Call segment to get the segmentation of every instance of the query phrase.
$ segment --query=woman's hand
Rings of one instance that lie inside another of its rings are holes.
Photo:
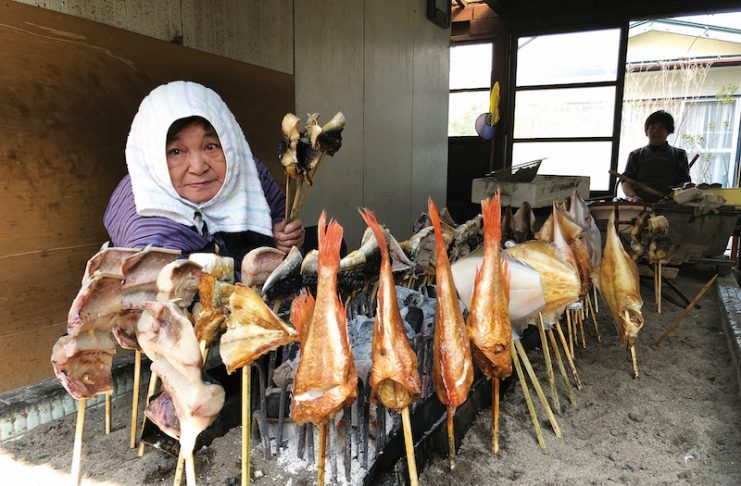
[[[284,252],[288,253],[293,246],[302,247],[305,237],[305,230],[300,219],[295,219],[287,225],[282,221],[274,225],[273,232],[276,244],[276,248]]]

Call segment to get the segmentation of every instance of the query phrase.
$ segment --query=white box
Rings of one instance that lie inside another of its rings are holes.
[[[534,208],[550,206],[553,201],[565,201],[576,190],[583,199],[589,198],[590,186],[590,177],[583,176],[536,175],[532,182],[506,182],[497,180],[491,177],[477,178],[472,180],[472,203],[479,203],[484,199],[491,197],[498,187],[501,191],[501,206],[521,207],[523,202],[527,202]]]

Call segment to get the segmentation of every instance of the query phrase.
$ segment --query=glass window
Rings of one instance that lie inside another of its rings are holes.
[[[516,165],[540,158],[546,158],[541,164],[538,173],[542,175],[574,175],[590,177],[590,187],[592,191],[609,191],[609,172],[611,161],[612,142],[539,142],[529,143],[521,142],[513,144],[512,164]]]
[[[559,137],[590,137],[595,136],[610,137],[613,133],[615,87],[606,87],[557,89],[529,91],[518,91],[516,100],[514,138]]]
[[[450,77],[449,86],[451,90],[459,89],[480,88],[489,88],[491,81],[492,55],[492,43],[486,43],[484,44],[473,44],[453,46],[450,50]]]
[[[489,99],[490,95],[488,91],[475,91],[473,92],[461,92],[451,93],[449,99],[449,121],[448,136],[473,136],[477,135],[475,128],[475,121],[477,117],[483,113],[489,112]]]
[[[522,86],[592,82],[617,81],[617,63],[619,51],[620,29],[605,30],[527,37],[520,37],[518,44],[516,86]]]

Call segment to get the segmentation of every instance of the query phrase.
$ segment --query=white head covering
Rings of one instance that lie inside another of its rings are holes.
[[[252,153],[243,133],[234,116],[219,95],[209,88],[193,82],[175,81],[155,88],[142,102],[132,124],[125,151],[137,211],[140,215],[165,217],[188,226],[194,226],[200,231],[202,227],[198,214],[207,225],[209,233],[252,231],[272,237],[272,227],[270,209],[264,195]],[[192,116],[201,116],[211,123],[219,138],[227,164],[227,171],[223,186],[214,198],[204,203],[194,203],[178,195],[171,181],[166,158],[166,137],[168,129],[175,120]]]

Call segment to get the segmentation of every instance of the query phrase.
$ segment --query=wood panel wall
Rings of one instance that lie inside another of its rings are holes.
[[[0,229],[0,300],[6,315],[0,322],[0,347],[4,353],[4,365],[0,367],[0,392],[53,376],[49,359],[54,341],[64,333],[68,308],[79,288],[85,262],[107,238],[101,218],[113,188],[125,173],[124,150],[128,128],[142,98],[157,85],[171,80],[186,79],[200,82],[218,91],[238,118],[256,155],[269,164],[276,175],[281,171],[274,162],[282,115],[294,109],[294,83],[291,75],[231,60],[85,20],[13,2],[0,3],[0,43],[3,53],[0,69],[0,108],[4,127],[0,132],[0,203],[3,219]]]
[[[380,2],[331,0],[319,2],[295,2],[295,64],[297,113],[303,117],[308,112],[321,112],[326,119],[341,109],[348,119],[343,138],[343,148],[336,156],[325,161],[302,215],[305,225],[315,224],[320,211],[325,208],[344,225],[348,248],[356,248],[365,227],[355,208],[365,206],[375,210],[380,221],[387,224],[400,240],[410,237],[412,224],[421,211],[426,211],[427,198],[430,194],[441,207],[445,205],[447,166],[447,117],[448,109],[449,29],[442,29],[425,18],[425,0],[405,0],[398,2]]]

